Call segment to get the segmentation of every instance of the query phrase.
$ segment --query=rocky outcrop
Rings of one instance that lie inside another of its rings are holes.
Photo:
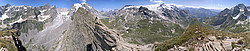
[[[249,36],[248,38],[249,34],[248,33],[236,34],[224,32],[214,30],[205,28],[195,25],[191,25],[185,32],[185,33],[180,36],[162,43],[162,44],[157,45],[157,50],[161,50],[176,51],[221,51],[240,50],[249,50],[247,46],[248,46],[248,42]],[[173,42],[171,43],[167,44],[169,43],[167,42]]]
[[[16,46],[15,42],[18,42],[13,40],[16,40],[17,36],[17,34],[14,34],[18,32],[14,29],[10,29],[12,30],[5,30],[0,32],[0,47],[1,49],[0,50],[3,51],[15,51],[19,50],[18,47],[18,46]],[[14,36],[16,37],[13,37]],[[19,46],[19,47],[20,47],[21,46]]]
[[[101,19],[105,17],[101,15],[101,13],[96,10],[94,9],[96,8],[94,8],[88,4],[86,3],[76,3],[70,8],[70,11],[69,15],[73,15],[74,14],[72,13],[77,11],[79,7],[81,7],[85,9],[91,13],[95,15],[100,19]]]
[[[64,37],[59,38],[57,42],[59,43],[54,46],[55,49],[53,50],[72,50],[83,51],[87,51],[91,50],[96,51],[104,50],[104,51],[108,50],[112,50],[113,47],[116,47],[117,40],[116,39],[114,36],[115,35],[117,35],[113,32],[108,31],[108,29],[102,26],[106,26],[102,24],[98,21],[97,17],[92,14],[84,9],[80,7],[73,15],[72,18],[71,16],[72,21],[70,25],[68,30],[66,31],[64,35],[61,35]]]

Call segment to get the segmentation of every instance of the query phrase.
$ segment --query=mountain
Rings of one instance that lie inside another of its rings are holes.
[[[199,8],[194,8],[186,7],[181,9],[187,10],[188,10],[188,11],[194,18],[198,18],[211,17],[216,15],[220,12],[218,11],[216,11],[211,9]]]
[[[12,5],[8,4],[4,5],[6,6],[1,6],[0,9],[1,13],[0,11],[0,17],[2,17],[2,16],[5,12],[7,9],[6,8]]]
[[[168,4],[158,4],[137,6],[131,5],[127,5],[122,8],[118,10],[113,10],[105,12],[99,12],[97,11],[87,3],[75,3],[69,11],[67,8],[57,8],[55,5],[51,7],[49,4],[43,6],[35,7],[23,5],[21,6],[10,5],[0,6],[1,19],[0,30],[0,43],[1,51],[61,51],[150,51],[157,50],[155,51],[176,50],[182,51],[186,50],[195,51],[201,50],[208,51],[215,50],[213,51],[220,50],[224,51],[231,50],[244,50],[248,51],[249,47],[249,34],[248,30],[249,24],[248,26],[249,9],[250,7],[243,4],[239,4],[231,9],[226,9],[220,12],[217,16],[202,18],[201,22],[197,19],[192,17],[188,10],[178,8],[176,5]],[[245,32],[243,33],[229,33],[231,32]],[[213,30],[213,28],[217,29],[219,30]]]
[[[117,9],[113,9],[115,10],[108,10],[105,11],[103,10],[99,12],[104,16],[108,16],[111,15],[117,11],[119,10]]]
[[[28,50],[35,51],[62,51],[66,50],[73,51],[101,51],[120,50],[128,51],[139,50],[152,50],[153,44],[143,45],[145,46],[135,44],[131,44],[127,42],[123,39],[119,33],[114,30],[110,29],[103,24],[95,14],[94,14],[84,7],[74,8],[76,7],[75,5],[69,10],[65,8],[56,8],[55,6],[51,7],[50,7],[49,3],[44,6],[35,7],[27,6],[11,6],[4,8],[7,9],[4,14],[5,14],[9,16],[4,19],[1,20],[6,23],[2,25],[8,24],[8,26],[2,29],[2,32],[0,32],[0,44],[1,50],[20,51],[24,51]],[[20,20],[21,19],[24,21],[17,21],[15,20]],[[4,21],[8,19],[8,22]],[[16,16],[12,16],[12,14],[14,15]],[[84,3],[87,5],[89,4]],[[78,10],[73,10],[76,9]],[[18,17],[20,18],[15,18]]]
[[[216,29],[225,31],[230,32],[237,33],[246,32],[250,30],[249,28],[250,28],[248,24],[249,24],[248,21],[249,21],[250,11],[248,7],[243,4],[239,4],[234,7],[230,9],[227,8],[225,9],[215,16],[211,17],[208,17],[201,20],[206,24],[208,24],[214,26]]]
[[[73,12],[77,11],[78,8],[81,7],[85,9],[95,15],[98,16],[99,19],[105,18],[105,16],[102,16],[102,14],[93,8],[93,7],[86,3],[76,3],[71,7],[70,12],[69,14],[73,14]]]
[[[249,32],[243,33],[231,33],[209,29],[196,25],[190,25],[187,29],[181,36],[173,38],[174,39],[168,40],[157,45],[156,46],[156,51],[166,51],[164,50],[173,51],[205,51],[226,51],[230,50],[237,51],[248,51],[250,46],[249,47],[249,42],[250,38],[248,37],[250,36]]]
[[[137,6],[131,5],[127,5],[115,12],[109,15],[109,17],[105,19],[101,19],[104,24],[110,28],[116,30],[123,35],[121,36],[124,37],[126,41],[128,41],[131,43],[145,45],[145,44],[149,44],[160,41],[169,39],[173,37],[175,37],[181,34],[188,25],[191,20],[192,19],[190,14],[186,11],[178,8],[174,5],[164,4],[155,4],[151,5]]]

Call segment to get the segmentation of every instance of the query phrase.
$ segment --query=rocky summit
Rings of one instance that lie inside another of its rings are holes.
[[[52,3],[56,5],[45,4],[42,6],[33,5],[29,6],[29,4],[25,5],[11,5],[14,3],[7,4],[0,7],[0,51],[250,51],[250,27],[249,23],[250,13],[250,7],[246,4],[241,3],[236,5],[231,8],[226,8],[223,10],[213,9],[206,7],[205,8],[192,6],[181,5],[165,3],[160,0],[150,0],[150,2],[158,3],[159,4],[137,5],[123,5],[123,7],[119,9],[113,9],[111,6],[108,8],[101,6],[107,4],[95,5],[100,4],[98,0],[94,4],[85,0],[81,0],[81,2],[77,1],[76,2],[72,1],[72,5],[68,6],[70,1],[63,3]],[[114,4],[125,4],[123,3],[111,3]],[[61,6],[67,6],[67,9]],[[126,2],[133,0],[125,0]],[[137,3],[134,0],[133,3]],[[101,7],[104,10],[100,10]],[[93,0],[86,0],[89,1]]]

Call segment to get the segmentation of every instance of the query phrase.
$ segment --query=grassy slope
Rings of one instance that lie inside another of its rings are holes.
[[[206,28],[196,25],[192,25],[188,27],[188,28],[181,36],[173,38],[174,39],[168,40],[160,44],[156,45],[157,48],[156,51],[162,50],[166,50],[171,48],[175,45],[179,45],[186,44],[184,43],[191,39],[202,37],[206,36],[207,35],[211,34],[215,36],[222,36],[223,39],[225,36],[234,37],[241,37],[245,38],[242,40],[245,41],[246,47],[244,47],[249,49],[250,48],[249,43],[250,43],[249,39],[250,41],[249,35],[250,37],[250,33],[241,33],[237,34],[233,33],[229,33],[221,31],[219,31],[211,29]],[[198,31],[200,32],[195,32]]]
[[[190,23],[189,25],[197,25],[207,28],[212,29],[214,28],[210,26],[199,22],[195,17]]]
[[[15,47],[14,42],[12,39],[6,39],[0,38],[0,49],[2,47],[6,48],[10,51],[17,51],[17,48]],[[0,37],[9,36],[11,36],[11,33],[9,32],[15,32],[15,30],[13,29],[11,30],[7,30],[0,32]]]
[[[184,29],[182,29],[179,25],[171,23],[169,23],[161,21],[153,20],[153,21],[146,19],[142,20],[137,21],[139,22],[128,22],[125,24],[129,26],[127,27],[131,27],[128,30],[129,33],[123,32],[118,32],[124,34],[123,37],[128,37],[137,39],[141,39],[142,41],[146,43],[150,43],[157,42],[170,39],[171,37],[175,37],[181,35],[179,34],[183,33]],[[101,19],[102,22],[107,26],[112,29],[116,28],[117,29],[121,29],[121,27],[117,25],[122,25],[122,22],[121,22],[117,20],[115,20],[109,23],[108,21],[110,20],[107,19]],[[133,41],[130,43],[141,44],[135,41]],[[175,32],[170,31],[172,30],[175,29]],[[123,19],[120,20],[124,21]],[[151,21],[152,23],[149,22]],[[115,25],[117,26],[114,26]]]

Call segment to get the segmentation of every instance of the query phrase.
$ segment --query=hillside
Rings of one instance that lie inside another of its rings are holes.
[[[110,15],[105,19],[101,19],[104,24],[108,27],[115,30],[120,33],[121,33],[124,38],[131,43],[143,45],[161,41],[170,39],[171,38],[175,37],[183,33],[184,29],[188,26],[188,24],[191,20],[192,19],[190,14],[186,11],[178,8],[174,5],[164,4],[154,4],[150,5],[138,6],[131,5],[127,5]]]
[[[81,3],[76,3],[72,5],[70,9],[57,7],[55,5],[51,6],[47,4],[43,6],[34,7],[26,5],[13,5],[7,4],[3,6],[0,6],[0,51],[250,51],[250,6],[246,6],[243,4],[239,4],[229,9],[227,8],[217,14],[217,12],[208,9],[189,6],[180,5],[172,4],[163,4],[165,3],[158,4],[142,5],[138,6],[132,5],[126,5],[120,9],[118,9],[98,12],[99,8],[93,8],[97,5],[90,6],[93,4],[87,4],[86,1],[81,1]]]
[[[157,45],[156,46],[156,51],[163,50],[187,50],[194,51],[204,50],[206,51],[217,50],[221,51],[220,50],[224,51],[225,50],[249,50],[250,48],[250,37],[249,39],[250,34],[248,32],[246,33],[226,33],[228,32],[219,31],[202,27],[197,25],[192,25],[188,27],[188,28],[181,36],[174,38],[170,40],[168,40]]]

